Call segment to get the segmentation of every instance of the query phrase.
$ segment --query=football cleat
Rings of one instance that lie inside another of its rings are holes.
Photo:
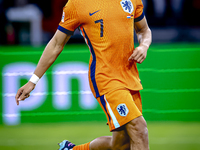
[[[72,150],[72,148],[76,145],[72,143],[67,140],[65,140],[60,143],[57,144],[60,146],[59,150]]]

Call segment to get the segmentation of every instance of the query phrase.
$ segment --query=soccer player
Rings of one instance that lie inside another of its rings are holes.
[[[147,51],[151,43],[151,31],[148,26],[146,19],[143,12],[143,5],[141,0],[69,0],[63,10],[63,15],[57,31],[53,37],[47,45],[29,82],[19,89],[16,95],[16,101],[17,105],[28,97],[38,81],[52,64],[56,59],[63,49],[64,46],[74,32],[76,28],[79,28],[90,50],[91,54],[89,65],[89,80],[91,89],[94,95],[101,106],[107,117],[108,123],[112,136],[100,137],[86,144],[76,146],[70,142],[66,140],[60,143],[60,150],[105,150],[117,149],[124,150],[149,150],[148,137],[148,132],[146,122],[142,115],[142,105],[139,90],[142,90],[142,86],[140,80],[136,64],[141,63],[146,59]],[[139,43],[139,47],[134,47],[134,29],[135,29]]]

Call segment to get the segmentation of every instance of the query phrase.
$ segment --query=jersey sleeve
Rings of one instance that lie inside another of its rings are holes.
[[[69,0],[63,9],[63,13],[62,18],[60,24],[59,22],[58,30],[60,30],[60,31],[70,35],[74,35],[73,34],[76,28],[78,28],[79,24],[80,25],[79,21],[79,17],[78,17],[76,9],[72,1],[73,0]]]
[[[135,12],[134,22],[137,22],[143,19],[144,18],[143,5],[142,0],[137,0],[137,6]]]

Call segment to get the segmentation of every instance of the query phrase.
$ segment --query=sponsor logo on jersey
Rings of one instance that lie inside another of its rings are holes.
[[[129,0],[122,0],[120,3],[124,11],[130,14],[132,14],[132,13],[134,9],[134,7],[131,1]]]
[[[125,104],[121,104],[117,106],[117,110],[120,115],[124,117],[127,116],[127,115],[129,111],[126,105]]]

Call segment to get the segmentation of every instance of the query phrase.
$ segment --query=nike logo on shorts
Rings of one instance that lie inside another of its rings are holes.
[[[100,11],[101,10],[98,10],[92,13],[89,13],[90,17],[91,16]]]

